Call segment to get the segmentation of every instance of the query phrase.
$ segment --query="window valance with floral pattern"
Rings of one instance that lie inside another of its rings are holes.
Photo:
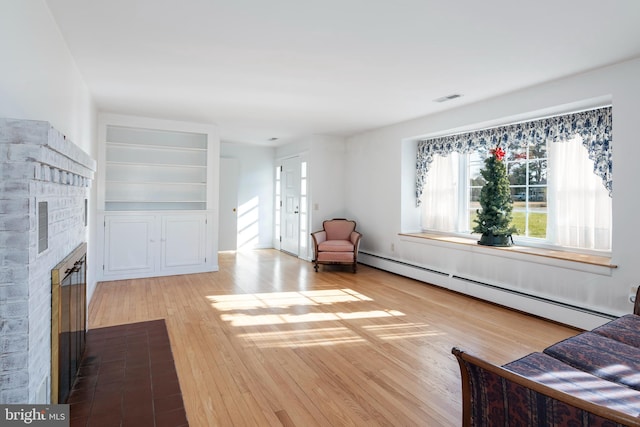
[[[428,171],[434,155],[446,156],[453,152],[466,153],[493,148],[499,145],[506,149],[515,149],[546,140],[550,142],[560,142],[569,140],[577,135],[582,136],[582,143],[588,151],[589,158],[594,161],[594,172],[601,178],[611,197],[612,193],[612,169],[611,150],[612,110],[610,106],[601,108],[542,119],[475,131],[471,132],[422,140],[418,142],[417,156],[416,197],[419,205]]]

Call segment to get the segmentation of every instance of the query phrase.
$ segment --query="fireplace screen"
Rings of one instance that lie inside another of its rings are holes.
[[[86,323],[86,243],[82,243],[52,270],[52,337],[51,396],[51,403],[65,403],[72,387],[81,361],[85,345]]]

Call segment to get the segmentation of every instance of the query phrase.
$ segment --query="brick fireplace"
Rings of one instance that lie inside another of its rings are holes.
[[[95,160],[46,122],[8,119],[0,119],[0,388],[0,404],[23,403],[51,403],[51,270],[76,248],[87,240],[87,223],[89,191],[96,167]]]

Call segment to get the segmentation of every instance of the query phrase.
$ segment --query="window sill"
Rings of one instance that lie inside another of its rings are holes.
[[[529,255],[544,258],[550,260],[558,260],[578,263],[611,269],[619,267],[611,263],[611,257],[583,254],[565,251],[542,248],[538,248],[514,245],[509,247],[479,246],[476,239],[420,232],[421,233],[398,233],[402,237],[408,237],[469,246],[486,248],[489,250],[496,250],[503,251],[507,253]]]

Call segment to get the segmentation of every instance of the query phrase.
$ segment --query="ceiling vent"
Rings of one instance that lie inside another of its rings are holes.
[[[462,95],[460,94],[453,94],[445,96],[435,99],[434,102],[440,103],[452,100],[458,98],[462,97]]]

